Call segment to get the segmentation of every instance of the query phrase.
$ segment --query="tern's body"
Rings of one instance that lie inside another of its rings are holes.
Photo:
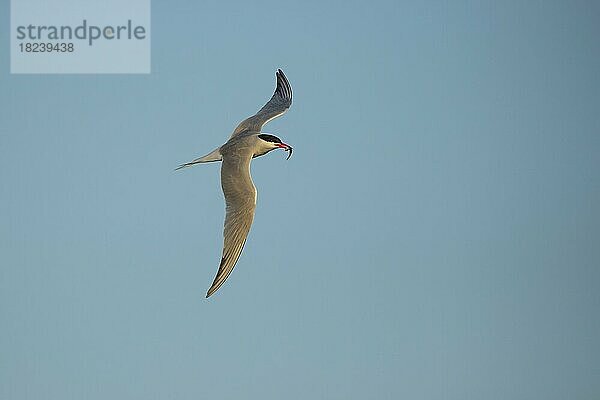
[[[264,124],[284,113],[291,106],[292,94],[290,85],[282,71],[278,70],[277,75],[277,87],[270,101],[254,115],[241,122],[226,143],[205,156],[181,165],[178,169],[201,163],[217,161],[222,161],[221,172],[221,184],[226,203],[226,216],[224,226],[224,241],[222,257],[216,277],[207,293],[207,297],[214,293],[225,281],[233,269],[242,252],[249,231],[253,221],[256,204],[257,192],[250,174],[250,163],[253,158],[263,155],[277,148],[282,148],[291,154],[292,148],[273,135],[261,133],[261,129]]]

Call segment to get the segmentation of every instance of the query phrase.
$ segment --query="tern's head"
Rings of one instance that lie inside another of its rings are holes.
[[[258,137],[262,146],[265,150],[264,153],[257,155],[261,155],[266,153],[277,148],[281,148],[289,152],[287,159],[291,157],[293,150],[291,146],[283,142],[277,137],[273,135],[264,133],[265,134],[259,134]]]

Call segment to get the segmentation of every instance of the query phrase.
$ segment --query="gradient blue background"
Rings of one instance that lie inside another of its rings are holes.
[[[593,1],[419,2],[221,2],[154,2],[152,12],[152,75],[9,75],[8,1],[2,3],[0,82],[0,399],[401,399],[600,399],[600,166],[600,5]],[[283,67],[295,90],[292,110],[265,128],[295,146],[294,156],[286,162],[282,151],[254,160],[252,171],[260,195],[255,221],[245,251],[231,277],[214,297],[203,299],[220,259],[224,207],[217,163],[174,172],[173,168],[222,144],[239,121],[257,110],[271,96],[276,68]]]

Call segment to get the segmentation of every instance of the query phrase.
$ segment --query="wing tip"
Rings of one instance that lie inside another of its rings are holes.
[[[227,278],[223,279],[224,280],[219,280],[221,272],[221,268],[222,268],[225,261],[225,257],[222,257],[222,258],[219,265],[219,269],[210,288],[208,290],[205,298],[208,298],[217,291]]]
[[[283,98],[291,103],[292,97],[292,91],[291,86],[287,78],[281,68],[278,68],[276,74],[277,83],[276,92],[280,94]]]
[[[219,289],[223,282],[223,281],[216,285],[213,283],[207,292],[205,298],[209,298],[212,295]]]
[[[215,283],[213,283],[207,292],[205,298],[208,298],[213,294],[219,289],[221,285],[215,285]]]
[[[283,69],[278,68],[276,73],[276,77],[279,78],[283,78],[281,79],[287,80],[287,79],[283,71],[281,70]]]

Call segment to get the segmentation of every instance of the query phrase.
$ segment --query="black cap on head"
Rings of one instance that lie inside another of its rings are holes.
[[[277,143],[282,143],[282,141],[277,137],[273,135],[267,134],[259,134],[258,137],[263,140],[268,142]]]

